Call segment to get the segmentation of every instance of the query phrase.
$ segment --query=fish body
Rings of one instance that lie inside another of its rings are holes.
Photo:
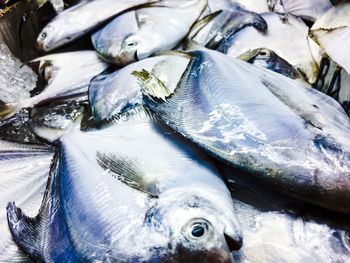
[[[48,23],[39,34],[36,45],[37,45],[38,49],[45,51],[49,51],[61,46],[81,37],[97,27],[107,20],[120,13],[130,8],[150,2],[146,0],[123,0],[119,1],[111,0],[82,0],[77,4],[61,12]]]
[[[296,81],[236,59],[230,58],[217,52],[208,50],[196,52],[174,94],[159,101],[146,92],[146,105],[168,125],[213,155],[237,168],[247,171],[287,194],[314,204],[338,211],[349,213],[350,208],[347,204],[350,197],[349,156],[349,142],[350,120],[339,104],[333,99]]]
[[[201,151],[189,147],[169,129],[158,125],[146,115],[140,113],[129,120],[100,130],[84,132],[75,129],[61,137],[58,158],[51,172],[50,182],[39,215],[34,218],[27,218],[13,202],[8,205],[8,221],[15,241],[32,259],[54,262],[73,261],[166,262],[199,262],[231,262],[230,251],[240,247],[242,240],[238,222],[235,216],[230,194],[224,183],[209,160]]]
[[[350,74],[350,62],[349,55],[347,49],[350,43],[349,37],[350,31],[350,22],[349,18],[350,14],[350,5],[347,1],[333,7],[315,22],[310,30],[310,35],[325,51],[330,58],[342,67]]]
[[[242,230],[244,234],[245,241],[241,250],[233,253],[235,262],[243,263],[248,262],[292,262],[296,263],[311,262],[323,262],[327,263],[336,262],[340,262],[344,263],[350,261],[349,232],[345,229],[331,227],[326,224],[283,212],[277,211],[261,212],[256,208],[241,202],[233,199],[237,213],[241,221]]]
[[[118,65],[125,65],[138,60],[144,59],[158,52],[171,50],[176,47],[187,34],[193,24],[203,11],[207,4],[207,0],[192,0],[190,1],[182,1],[171,3],[171,6],[167,6],[166,2],[162,5],[158,7],[151,7],[134,10],[121,15],[92,35],[92,42],[96,50],[103,59]],[[179,23],[179,17],[181,17],[181,23]]]
[[[216,49],[232,57],[237,57],[246,52],[259,48],[267,48],[271,50],[305,75],[309,83],[312,83],[316,80],[319,61],[315,61],[312,55],[307,37],[309,28],[300,20],[291,16],[288,16],[288,22],[283,22],[278,14],[270,13],[265,13],[261,15],[268,25],[268,29],[266,33],[262,33],[256,30],[252,27],[247,27],[241,30],[224,41],[223,40],[222,44]],[[284,35],[280,33],[284,31]]]

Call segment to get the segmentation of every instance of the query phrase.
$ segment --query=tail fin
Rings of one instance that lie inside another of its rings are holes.
[[[13,236],[17,244],[28,249],[30,251],[31,257],[38,259],[43,259],[41,249],[37,245],[41,243],[38,239],[41,236],[37,234],[38,226],[40,226],[40,222],[36,222],[38,218],[31,218],[24,215],[21,209],[16,206],[14,202],[9,202],[6,208],[7,212],[8,223]]]

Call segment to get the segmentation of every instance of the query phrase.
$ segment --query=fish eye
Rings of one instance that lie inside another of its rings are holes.
[[[199,218],[197,218],[190,220],[184,227],[185,235],[186,239],[193,242],[200,241],[205,239],[206,240],[213,236],[213,228],[209,222],[207,220]]]
[[[205,232],[208,227],[205,223],[203,224],[197,224],[192,227],[191,235],[196,238],[198,238],[202,237],[205,233]]]
[[[259,55],[264,56],[268,56],[269,54],[269,52],[265,50],[261,50],[259,53]]]
[[[136,42],[134,41],[130,42],[126,42],[128,43],[126,45],[130,47],[132,47],[136,45]]]
[[[47,33],[46,32],[42,32],[41,34],[41,38],[43,38],[43,39],[47,37]]]

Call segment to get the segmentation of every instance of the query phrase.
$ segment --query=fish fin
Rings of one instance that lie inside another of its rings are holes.
[[[37,259],[44,261],[43,253],[41,248],[39,246],[41,242],[40,237],[41,235],[36,232],[41,231],[40,223],[34,218],[30,218],[23,214],[22,210],[15,205],[15,202],[9,202],[6,208],[7,212],[7,217],[10,230],[16,242],[24,251],[28,251],[31,256]]]
[[[61,174],[60,169],[59,154],[56,153],[49,166],[50,170],[46,185],[39,211],[35,217],[31,217],[23,213],[21,209],[17,208],[14,202],[9,201],[7,208],[7,213],[8,225],[13,239],[22,250],[32,259],[36,262],[58,261],[67,262],[77,262],[77,257],[74,246],[70,238],[68,227],[63,217],[61,206],[59,178]],[[56,247],[59,242],[60,248],[58,251]]]
[[[135,76],[140,84],[142,93],[164,101],[167,99],[165,98],[171,95],[170,91],[167,87],[159,78],[150,72],[144,69],[140,71],[133,71],[131,75]]]
[[[53,155],[53,150],[44,146],[13,143],[4,141],[0,141],[0,232],[0,262],[9,262],[16,258],[20,258],[25,257],[15,241],[11,233],[11,226],[9,230],[8,223],[14,227],[13,231],[18,231],[20,226],[16,224],[21,218],[22,212],[17,210],[13,202],[14,201],[22,207],[27,214],[35,215],[40,208],[46,185],[49,173],[50,165]],[[8,206],[9,220],[12,220],[7,222],[6,206]],[[35,250],[36,255],[38,256],[36,248]],[[35,238],[34,235],[29,238]]]
[[[142,170],[139,166],[137,160],[124,156],[116,155],[111,153],[107,154],[105,153],[97,152],[96,156],[98,164],[105,170],[114,177],[123,183],[132,188],[144,193],[153,198],[157,198],[158,194],[155,182],[149,182],[145,181],[146,177]]]

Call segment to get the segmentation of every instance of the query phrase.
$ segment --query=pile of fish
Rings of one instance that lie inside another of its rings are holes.
[[[30,61],[21,61],[13,56],[4,42],[0,46],[0,262],[305,262],[350,262],[350,72],[350,1],[318,0],[81,0],[71,6],[61,1],[50,1],[57,13],[38,35],[36,48],[46,54]],[[91,49],[62,51],[83,37],[91,40]]]

